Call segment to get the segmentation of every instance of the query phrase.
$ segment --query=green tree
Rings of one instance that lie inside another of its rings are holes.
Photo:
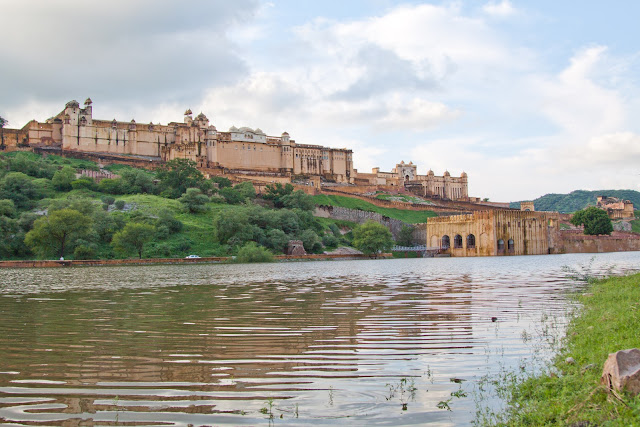
[[[161,166],[157,172],[157,177],[160,181],[160,185],[165,195],[172,198],[178,198],[185,192],[187,188],[199,187],[204,180],[204,176],[196,167],[196,163],[186,159],[174,159]]]
[[[133,252],[137,253],[140,259],[142,259],[143,251],[146,244],[151,241],[155,233],[155,228],[151,225],[143,223],[134,223],[130,222],[120,231],[114,234],[111,244],[116,251],[126,254]]]
[[[16,215],[16,211],[14,202],[12,200],[8,199],[4,199],[0,200],[0,216],[4,216],[12,218]]]
[[[34,201],[41,199],[45,196],[45,190],[42,185],[25,174],[20,172],[9,172],[0,182],[0,199],[9,199],[13,201],[17,209],[21,210],[33,208],[35,205]]]
[[[219,176],[215,176],[210,178],[210,181],[215,184],[217,184],[218,189],[226,188],[232,186],[232,184],[231,180],[225,177]]]
[[[188,188],[184,194],[178,199],[190,213],[194,213],[205,212],[207,209],[207,203],[209,199],[206,195],[202,194],[201,190],[198,188]]]
[[[571,223],[577,226],[584,225],[584,234],[589,235],[609,235],[612,233],[613,229],[612,223],[606,211],[593,206],[574,213],[571,219]]]
[[[0,116],[0,150],[4,150],[5,149],[4,136],[4,127],[8,124],[8,120],[7,120]]]
[[[248,263],[267,262],[273,262],[273,255],[265,248],[259,245],[252,241],[248,242],[240,249],[236,258],[236,262]]]
[[[276,183],[274,184],[267,184],[265,187],[265,192],[263,196],[264,199],[273,201],[275,207],[278,208],[284,207],[281,198],[292,193],[294,189],[293,185],[289,183],[285,184],[284,186],[280,183]]]
[[[374,221],[369,220],[365,223],[354,228],[353,231],[353,245],[365,254],[376,254],[382,251],[389,250],[394,244],[393,238],[391,232],[384,226]]]
[[[401,246],[412,246],[413,244],[413,236],[414,228],[410,226],[404,225],[403,225],[399,233],[398,239],[396,243]]]
[[[31,248],[33,252],[42,257],[53,254],[59,257],[63,257],[71,246],[75,239],[85,236],[91,229],[92,221],[90,217],[74,209],[62,209],[51,212],[46,216],[41,217],[34,222],[33,229],[26,234],[25,239],[25,244]]]
[[[305,250],[310,253],[317,252],[321,249],[321,240],[317,234],[311,229],[306,229],[301,232],[299,237],[301,241],[302,240]]]
[[[64,166],[63,168],[55,172],[52,179],[52,183],[55,189],[62,191],[71,191],[72,187],[71,183],[76,179],[75,175],[75,171],[72,167],[68,166]]]
[[[315,207],[315,203],[312,196],[308,195],[303,190],[297,190],[287,195],[285,195],[280,198],[280,202],[282,206],[291,209],[300,209],[306,211],[313,211]]]

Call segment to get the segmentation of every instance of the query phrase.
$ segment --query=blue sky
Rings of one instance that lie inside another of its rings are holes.
[[[194,0],[187,4],[165,0],[112,1],[72,0],[42,3],[36,0],[0,1],[3,16],[0,77],[0,115],[8,119],[11,127],[21,127],[31,118],[43,120],[58,112],[69,99],[93,98],[96,118],[160,122],[179,121],[185,108],[204,112],[221,131],[236,126],[259,127],[272,136],[288,131],[297,142],[353,148],[356,169],[367,172],[376,165],[387,171],[402,160],[417,163],[419,173],[468,172],[471,195],[502,201],[530,199],[549,193],[583,189],[640,188],[640,97],[640,35],[635,21],[640,14],[640,1],[527,1],[505,0],[428,2],[375,0],[326,1]]]

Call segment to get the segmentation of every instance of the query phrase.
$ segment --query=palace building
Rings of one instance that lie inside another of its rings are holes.
[[[185,111],[183,122],[172,122],[165,125],[157,124],[94,119],[91,99],[87,99],[82,108],[76,100],[68,102],[60,113],[42,122],[32,120],[20,130],[6,129],[7,145],[58,148],[64,153],[105,154],[115,156],[138,156],[153,162],[164,162],[180,158],[194,161],[200,169],[209,174],[225,174],[241,176],[263,181],[277,179],[289,180],[296,176],[308,177],[339,184],[354,184],[366,186],[400,187],[411,188],[414,193],[451,200],[468,200],[467,175],[463,172],[460,177],[453,177],[447,172],[442,176],[437,176],[431,171],[426,175],[418,175],[416,165],[402,162],[395,167],[392,172],[382,172],[376,167],[371,174],[358,172],[353,167],[353,151],[345,148],[333,148],[317,145],[297,144],[286,131],[279,136],[268,136],[260,129],[230,127],[228,131],[219,131],[202,112],[194,117],[191,110]]]

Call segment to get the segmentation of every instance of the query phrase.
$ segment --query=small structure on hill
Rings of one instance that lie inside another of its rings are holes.
[[[520,205],[520,210],[523,211],[529,211],[533,212],[535,211],[534,202],[532,201],[528,201],[524,202],[521,202]]]
[[[632,202],[628,200],[621,200],[615,197],[603,196],[597,196],[597,207],[606,211],[610,219],[634,219],[634,206]]]
[[[307,255],[305,248],[304,250],[303,242],[300,240],[290,240],[288,244],[287,255],[292,255],[296,256],[301,255]]]

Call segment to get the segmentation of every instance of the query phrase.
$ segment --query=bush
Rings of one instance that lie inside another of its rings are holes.
[[[101,200],[104,204],[108,205],[108,206],[113,204],[115,202],[115,198],[111,196],[105,196],[101,198]]]
[[[72,189],[71,183],[75,180],[75,171],[72,167],[68,166],[64,166],[63,168],[55,172],[51,180],[53,185],[56,190],[63,191],[68,191]]]
[[[73,190],[86,189],[92,190],[96,190],[97,189],[97,185],[93,179],[87,178],[81,178],[71,182],[71,186]]]
[[[274,260],[273,256],[266,248],[259,246],[254,242],[250,241],[252,242],[248,242],[240,249],[236,258],[236,262],[247,263],[270,262]]]
[[[96,258],[96,246],[93,244],[81,244],[76,247],[74,251],[74,259],[79,260],[87,260]]]
[[[365,254],[373,254],[390,249],[393,245],[393,238],[391,233],[388,228],[374,221],[368,220],[367,222],[357,227],[353,231],[353,245]]]
[[[118,200],[114,202],[117,209],[122,210],[125,206],[125,202],[122,200]]]
[[[203,194],[199,188],[188,188],[184,194],[178,199],[190,213],[198,213],[207,211],[208,208],[206,204],[209,200],[207,196]]]

